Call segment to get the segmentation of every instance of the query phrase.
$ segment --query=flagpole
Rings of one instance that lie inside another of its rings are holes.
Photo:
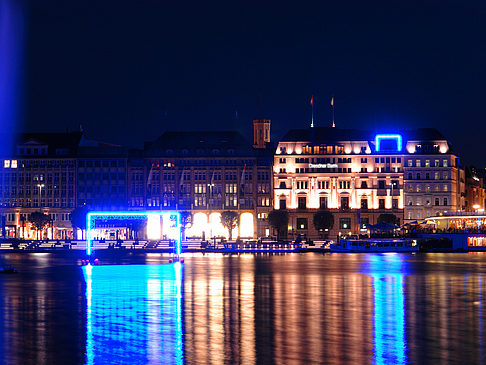
[[[314,126],[314,109],[313,96],[312,94],[311,101],[311,128],[315,127]]]
[[[332,96],[331,100],[331,104],[332,120],[332,127],[335,128],[335,124],[334,107],[334,96]]]

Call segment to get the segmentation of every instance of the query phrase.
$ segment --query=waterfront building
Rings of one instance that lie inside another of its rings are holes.
[[[72,237],[71,212],[77,207],[85,205],[92,210],[111,210],[124,209],[127,204],[126,176],[127,150],[119,146],[87,139],[82,132],[67,132],[65,133],[29,133],[17,135],[15,139],[14,148],[1,162],[0,175],[1,186],[0,191],[0,213],[2,217],[2,237],[65,239]],[[39,211],[49,216],[50,221],[46,229],[38,235],[28,221],[29,214]]]
[[[13,144],[13,150],[1,160],[0,177],[0,211],[2,218],[2,237],[36,238],[36,234],[28,222],[28,216],[35,211],[40,211],[50,216],[50,229],[45,230],[44,234],[48,237],[68,238],[71,234],[70,213],[76,206],[76,153],[82,138],[82,132],[72,132],[70,133],[29,133],[17,135]]]
[[[192,220],[185,237],[204,238],[225,237],[229,234],[220,222],[221,212],[229,210],[236,211],[240,218],[239,226],[234,231],[234,237],[255,238],[270,235],[270,230],[266,218],[272,207],[272,173],[271,169],[273,153],[270,143],[270,120],[254,120],[255,139],[253,147],[239,132],[229,131],[201,132],[165,132],[156,141],[146,143],[143,152],[143,159],[131,159],[129,168],[130,202],[130,209],[176,210],[189,212]]]
[[[472,166],[466,167],[466,210],[473,212],[484,212],[485,206],[485,201],[486,197],[484,183],[484,172]]]
[[[460,166],[458,158],[452,150],[447,140],[436,129],[422,129],[383,134],[359,130],[320,127],[314,128],[291,130],[278,143],[274,158],[274,209],[287,209],[290,217],[288,232],[291,237],[301,234],[314,238],[327,234],[334,238],[337,234],[366,232],[370,224],[376,224],[381,214],[393,214],[402,223],[424,218],[428,215],[449,211],[463,211],[465,202],[464,197],[465,188],[464,171]],[[329,210],[334,215],[334,226],[330,232],[318,232],[313,225],[313,215],[321,209]]]

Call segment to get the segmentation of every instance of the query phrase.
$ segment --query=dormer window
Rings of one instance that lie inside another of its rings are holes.
[[[212,151],[212,155],[219,155],[220,154],[220,150],[218,149],[213,149]]]
[[[235,150],[233,149],[228,149],[228,154],[230,155],[234,155]]]

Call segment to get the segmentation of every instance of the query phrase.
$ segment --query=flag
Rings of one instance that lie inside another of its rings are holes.
[[[151,185],[152,180],[153,176],[153,173],[154,163],[152,163],[149,173],[147,182],[147,186]]]
[[[244,194],[244,178],[245,174],[246,164],[245,164],[243,169],[240,181],[240,196],[243,196]]]
[[[313,95],[310,100],[310,104],[312,107],[313,103]]]
[[[180,182],[180,186],[184,185],[183,184],[184,178],[184,167],[181,174]]]

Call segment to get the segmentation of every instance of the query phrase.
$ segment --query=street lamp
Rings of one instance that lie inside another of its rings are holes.
[[[39,208],[41,205],[41,198],[42,200],[41,196],[42,188],[46,187],[45,186],[44,184],[37,184],[37,186],[39,189]]]
[[[478,212],[480,207],[480,205],[479,204],[475,204],[471,207],[477,212]]]

